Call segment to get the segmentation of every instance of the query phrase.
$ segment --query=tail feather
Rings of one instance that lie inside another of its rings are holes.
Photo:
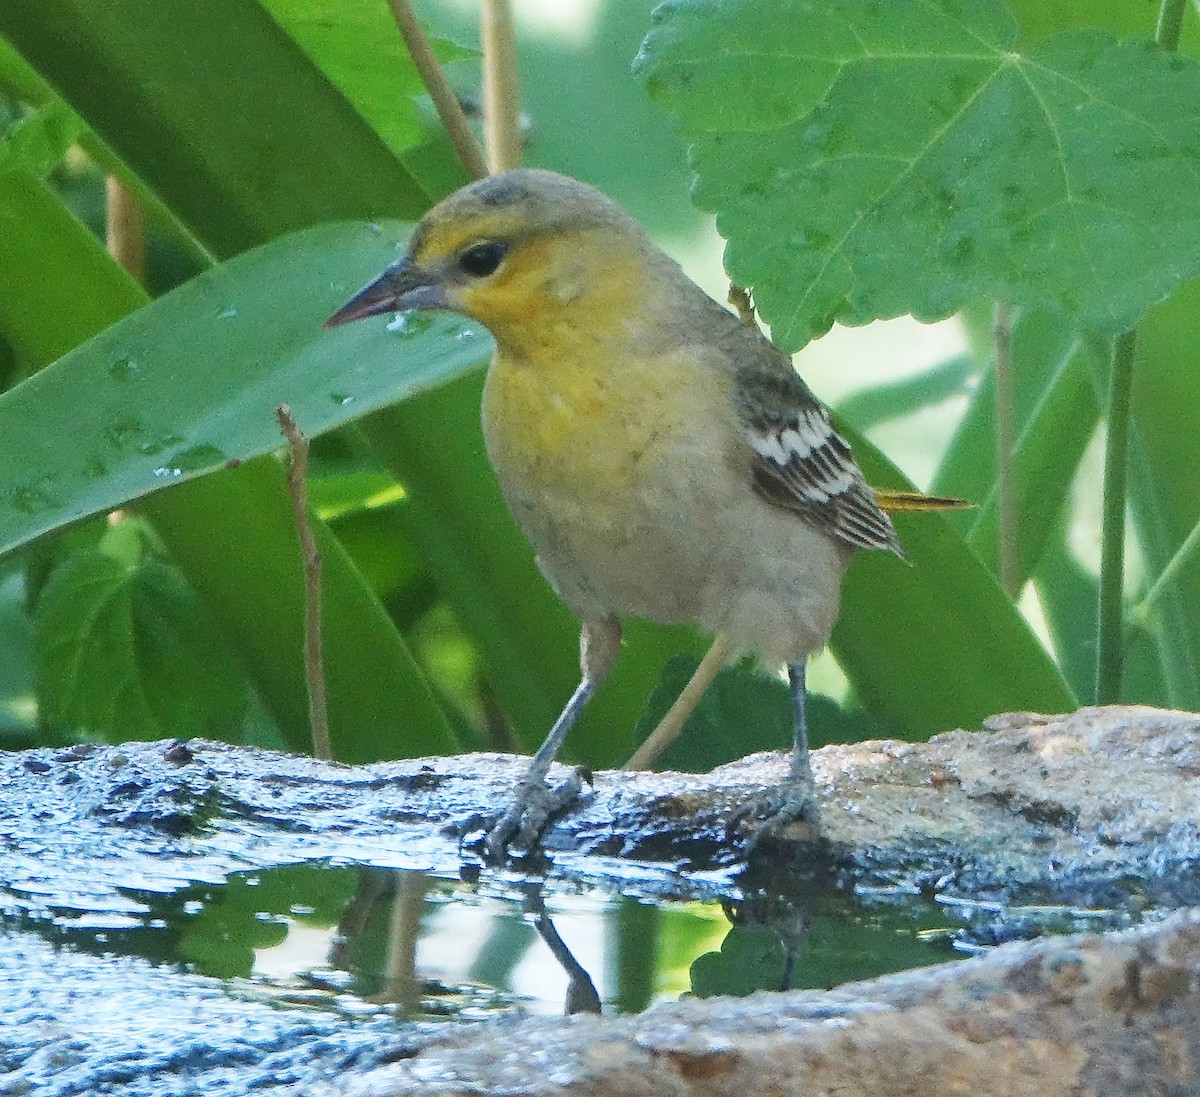
[[[933,496],[917,492],[872,488],[876,504],[884,511],[890,513],[957,510],[973,508],[975,504],[967,500],[951,497]]]

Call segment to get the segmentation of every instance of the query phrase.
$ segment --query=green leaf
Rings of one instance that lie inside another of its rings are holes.
[[[0,279],[5,287],[0,294],[0,332],[24,358],[34,365],[57,358],[94,331],[102,329],[143,304],[146,296],[130,276],[108,256],[101,244],[64,207],[47,184],[28,170],[0,171],[0,208],[4,219],[0,239]],[[12,437],[6,437],[0,463],[20,464],[21,456]]]
[[[688,719],[681,734],[654,763],[654,769],[703,773],[755,751],[790,749],[794,738],[793,715],[789,689],[782,679],[747,661],[721,670]],[[846,711],[830,698],[810,690],[807,696],[807,737],[810,750],[830,743],[863,741],[889,732],[860,710]],[[689,655],[675,655],[667,661],[659,680],[634,728],[634,740],[640,745],[654,730],[696,670],[700,660]]]
[[[1016,437],[1012,466],[1017,514],[1017,577],[1022,583],[1029,578],[1050,539],[1061,533],[1060,515],[1067,503],[1080,460],[1101,419],[1096,385],[1099,363],[1091,346],[1075,337],[1062,317],[1042,310],[1028,310],[1015,318],[1011,349]],[[935,493],[961,496],[977,503],[976,509],[949,516],[953,525],[967,534],[968,543],[992,572],[998,572],[998,488],[996,482],[996,402],[994,369],[990,366],[974,393],[936,473],[932,488]]]
[[[84,125],[75,113],[59,99],[38,108],[19,122],[0,145],[0,171],[10,171],[16,168],[23,168],[43,177],[59,164],[65,154],[85,131]]]
[[[752,288],[761,313],[784,349],[796,349],[837,320],[852,324],[909,313],[932,321],[978,298],[1057,307],[1083,327],[1114,334],[1134,326],[1145,311],[1200,269],[1200,65],[1143,41],[1119,42],[1099,31],[1068,31],[1016,53],[1016,27],[998,0],[963,5],[957,0],[854,0],[848,3],[676,0],[660,7],[637,64],[653,93],[678,115],[691,141],[697,204],[717,213],[731,278]]]
[[[113,741],[216,734],[226,737],[240,724],[247,700],[246,679],[179,571],[153,558],[129,566],[103,550],[74,554],[55,570],[37,602],[34,618],[42,717],[53,726],[68,727]]]
[[[783,990],[786,967],[786,955],[778,933],[767,925],[734,925],[727,933],[718,952],[703,953],[691,965],[692,992],[698,999],[720,995],[745,996],[761,990]]]
[[[426,89],[409,56],[392,15],[384,4],[346,3],[342,0],[262,0],[264,6],[359,110],[385,142],[397,153],[421,143],[423,132],[413,97],[425,94]],[[436,36],[430,39],[436,57],[443,63],[471,57],[475,54]]]
[[[318,325],[346,296],[393,257],[405,228],[332,224],[275,244],[210,271],[123,321],[3,396],[0,406],[0,542],[8,551],[81,516],[107,510],[175,481],[175,490],[145,496],[142,506],[232,642],[292,749],[310,747],[301,651],[302,591],[294,531],[278,461],[244,461],[281,445],[273,406],[289,400],[303,429],[315,434],[470,366],[488,352],[488,339],[447,319],[428,330],[382,338],[364,325],[323,334]],[[339,545],[318,522],[317,531],[325,562],[326,649],[332,735],[338,758],[349,761],[445,750],[453,744],[449,729],[395,629]],[[201,475],[240,459],[241,467],[214,476]],[[55,313],[46,314],[47,336],[53,338]]]
[[[1195,484],[1195,449],[1200,430],[1200,373],[1196,368],[1196,348],[1200,339],[1200,282],[1192,282],[1149,316],[1138,332],[1134,401],[1134,449],[1131,462],[1131,507],[1151,583],[1162,572],[1200,519],[1200,503]],[[1155,608],[1165,672],[1173,705],[1189,709],[1200,708],[1200,559],[1194,553],[1177,572]],[[1126,699],[1154,701],[1154,694],[1125,693]]]
[[[19,574],[0,574],[0,652],[4,652],[0,664],[0,749],[21,749],[34,744],[28,740],[34,728],[36,711],[34,685],[34,649],[32,631],[25,609],[25,590]]]
[[[843,587],[841,613],[830,645],[866,708],[905,739],[919,740],[949,728],[975,728],[993,713],[1017,710],[1052,712],[1073,710],[1078,703],[1057,668],[994,577],[939,514],[897,514],[896,526],[910,563],[879,552],[858,552]],[[847,431],[869,483],[904,487],[900,473],[870,444]]]
[[[203,476],[147,498],[142,507],[246,666],[292,751],[311,751],[312,742],[306,702],[306,676],[303,659],[304,582],[282,464],[269,455],[210,476]],[[453,733],[403,640],[363,576],[322,521],[310,516],[323,567],[322,593],[324,662],[331,739],[337,760],[352,763],[452,751],[455,745]]]
[[[682,732],[655,763],[655,769],[704,772],[756,750],[781,749],[789,747],[794,737],[789,689],[778,677],[770,676],[751,664],[722,668],[693,711]],[[700,661],[684,654],[670,658],[634,729],[635,740],[640,743],[648,737],[687,684]]]
[[[155,0],[112,0],[85,5],[73,0],[7,0],[0,8],[0,31],[128,165],[149,184],[217,255],[229,255],[279,235],[335,218],[418,217],[429,205],[429,197],[349,102],[255,0],[208,0],[204,3],[161,4]]]
[[[319,325],[355,288],[394,257],[408,230],[394,223],[385,226],[325,225],[274,243],[207,272],[120,322],[0,398],[0,535],[0,555],[81,517],[114,508],[156,490],[274,450],[283,444],[273,408],[287,402],[304,432],[316,435],[474,366],[491,352],[488,336],[449,315],[413,320],[384,340],[365,324],[323,332]]]
[[[862,432],[868,432],[874,427],[932,407],[948,399],[962,395],[968,390],[975,371],[975,361],[968,355],[960,355],[914,375],[891,381],[877,382],[840,400],[835,408],[837,417],[852,423]]]

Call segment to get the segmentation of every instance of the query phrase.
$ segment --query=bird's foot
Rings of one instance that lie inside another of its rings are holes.
[[[472,849],[486,864],[497,865],[510,859],[509,849],[510,845],[522,851],[520,856],[532,856],[538,852],[541,837],[554,818],[579,800],[585,780],[590,782],[590,774],[584,767],[577,767],[559,785],[553,786],[542,780],[523,783],[509,806],[502,814],[485,823],[480,834],[473,834],[470,830],[463,836],[462,847]]]
[[[812,781],[789,779],[753,798],[746,808],[738,814],[734,825],[740,830],[745,830],[748,823],[752,826],[744,847],[747,860],[756,856],[764,842],[769,844],[779,838],[784,830],[792,824],[802,822],[807,825],[813,838],[817,837],[819,830],[819,812]]]

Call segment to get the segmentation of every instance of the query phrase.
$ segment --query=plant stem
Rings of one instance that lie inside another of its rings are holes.
[[[1120,697],[1124,655],[1122,609],[1132,384],[1137,333],[1130,331],[1116,338],[1112,353],[1103,492],[1102,535],[1098,617],[1096,698],[1098,704],[1112,704]]]
[[[472,131],[457,96],[451,88],[411,7],[408,0],[389,0],[389,4],[407,48],[446,130],[457,155],[472,179],[480,179],[488,174],[487,164],[482,150]]]
[[[109,253],[139,283],[144,282],[145,249],[143,212],[135,195],[114,175],[107,175],[105,183],[106,207],[106,246]]]
[[[483,52],[484,112],[488,164],[493,174],[508,170],[519,165],[522,152],[519,117],[516,64],[516,39],[510,0],[483,0],[481,11],[481,36]]]
[[[1018,527],[1013,462],[1015,447],[1014,407],[1011,344],[1012,340],[1013,312],[1011,305],[996,303],[992,327],[995,351],[996,401],[996,439],[998,502],[998,561],[1001,586],[1010,597],[1015,599],[1019,591],[1018,548]]]
[[[1123,664],[1123,598],[1125,538],[1131,422],[1132,380],[1136,343],[1136,331],[1130,331],[1116,339],[1112,350],[1103,496],[1102,539],[1098,618],[1096,700],[1099,704],[1114,703],[1121,695]],[[1179,43],[1186,0],[1162,0],[1155,35],[1156,40],[1165,50],[1174,51]],[[1156,598],[1166,576],[1165,571],[1152,592]]]
[[[287,471],[286,480],[299,542],[305,585],[305,625],[304,660],[309,698],[309,709],[315,757],[326,760],[333,758],[328,719],[322,636],[321,585],[323,558],[317,546],[309,514],[306,485],[309,439],[300,429],[287,404],[276,407],[276,415],[289,446],[291,458]]]
[[[1155,32],[1155,39],[1161,47],[1169,51],[1175,51],[1178,46],[1184,14],[1187,5],[1186,0],[1163,0]]]

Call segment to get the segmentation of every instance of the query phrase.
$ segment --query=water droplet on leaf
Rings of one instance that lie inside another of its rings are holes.
[[[132,358],[120,358],[110,364],[108,371],[113,380],[120,382],[127,382],[136,378],[140,372],[140,366]]]

